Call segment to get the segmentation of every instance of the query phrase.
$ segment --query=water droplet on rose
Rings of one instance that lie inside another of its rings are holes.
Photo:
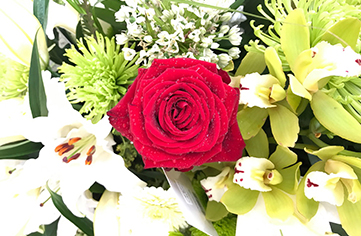
[[[174,159],[171,161],[174,163],[176,163],[176,160]]]

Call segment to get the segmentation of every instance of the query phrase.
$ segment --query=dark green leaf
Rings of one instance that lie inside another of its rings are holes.
[[[230,8],[232,9],[236,9],[242,5],[245,1],[246,0],[237,0],[232,4],[231,4]]]
[[[43,82],[41,72],[41,68],[39,58],[39,54],[37,44],[37,35],[35,38],[32,51],[30,67],[29,74],[28,88],[29,96],[29,101],[32,114],[33,118],[41,116],[48,116],[48,111],[46,105],[46,96]]]
[[[64,217],[65,217],[75,225],[81,230],[88,236],[94,236],[93,227],[93,223],[87,218],[81,218],[74,215],[65,205],[61,196],[51,190],[48,185],[46,186],[51,196],[51,198],[55,206]]]
[[[103,193],[105,191],[105,187],[102,185],[96,182],[88,189],[93,193]]]
[[[29,159],[28,155],[39,151],[43,146],[41,143],[35,143],[28,140],[24,140],[22,141],[16,142],[5,145],[0,147],[0,160],[3,159]]]
[[[46,29],[47,24],[48,12],[49,0],[34,0],[33,3],[33,10],[34,14],[38,19],[44,30]]]
[[[45,225],[45,231],[43,235],[44,236],[57,236],[57,232],[58,224],[60,218],[57,219],[57,220],[52,223],[48,225]]]

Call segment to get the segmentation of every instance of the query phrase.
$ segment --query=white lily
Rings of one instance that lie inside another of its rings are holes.
[[[82,216],[82,213],[77,204],[79,197],[95,182],[102,184],[110,191],[115,191],[122,192],[135,185],[143,186],[146,184],[133,174],[125,167],[122,157],[113,152],[112,147],[115,143],[111,134],[111,127],[106,116],[95,125],[83,118],[77,111],[72,108],[65,95],[65,86],[56,79],[43,78],[47,97],[48,117],[39,117],[23,123],[23,135],[32,142],[41,142],[45,145],[40,152],[38,158],[29,160],[24,164],[24,168],[20,178],[18,180],[25,190],[43,186],[49,179],[58,180],[64,202],[73,213],[78,216]]]
[[[244,78],[241,78],[241,82],[242,86],[240,96],[240,103],[245,104],[249,107],[256,106],[262,108],[277,107],[273,103],[281,100],[285,98],[286,94],[279,80],[273,76],[269,74],[265,75],[261,75],[257,73],[247,74]]]
[[[46,31],[47,36],[51,39],[54,39],[54,35],[53,30],[54,27],[60,27],[65,29],[75,35],[77,25],[80,19],[80,14],[67,2],[65,2],[65,5],[61,5],[51,0],[50,2],[49,0],[48,16],[48,20],[47,24]]]
[[[265,204],[262,196],[259,196],[258,200],[254,208],[249,212],[243,215],[238,215],[237,220],[236,236],[251,235],[257,235],[280,236],[280,235],[287,236],[322,236],[331,235],[331,229],[329,224],[328,213],[322,205],[320,205],[317,214],[308,223],[304,224],[294,215],[290,216],[286,221],[282,221],[274,218],[270,218],[266,213]]]
[[[170,190],[165,190],[160,187],[159,188],[151,187],[147,187],[143,188],[136,188],[122,195],[118,193],[114,192],[105,191],[95,212],[94,219],[94,232],[96,236],[107,234],[108,235],[136,236],[145,235],[151,233],[162,236],[168,236],[170,231],[176,231],[187,226],[185,219],[176,201],[176,198]]]
[[[45,188],[45,186],[39,187],[29,190],[24,190],[21,185],[17,185],[16,179],[20,177],[23,170],[23,164],[27,161],[5,160],[0,160],[0,166],[1,172],[0,187],[5,190],[2,193],[0,197],[0,206],[2,210],[0,213],[0,222],[11,222],[11,224],[3,224],[1,228],[1,233],[4,235],[27,235],[40,230],[39,226],[50,224],[61,216],[59,212],[55,207],[50,199],[50,194]],[[65,218],[59,220],[62,224],[58,226],[58,235],[66,236],[70,234],[63,234],[60,232],[71,230],[71,234],[75,234],[77,228]],[[56,183],[48,185],[52,186],[57,184]]]
[[[24,65],[30,67],[30,60],[35,36],[37,36],[37,41],[42,68],[45,68],[49,60],[48,51],[44,32],[37,18],[32,13],[32,9],[29,9],[30,4],[23,4],[23,1],[11,0],[13,1],[0,1],[0,51],[7,56],[7,57]]]

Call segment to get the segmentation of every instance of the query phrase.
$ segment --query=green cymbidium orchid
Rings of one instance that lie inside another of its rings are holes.
[[[272,23],[269,27],[266,34],[262,29],[264,25],[255,26],[253,21],[250,22],[254,30],[254,34],[267,45],[275,48],[279,54],[282,61],[282,64],[287,72],[289,69],[289,64],[284,55],[283,50],[280,46],[282,37],[281,34],[284,26],[288,24],[283,21],[295,8],[299,9],[304,13],[306,22],[311,22],[303,25],[308,31],[310,43],[309,46],[313,47],[321,41],[325,40],[333,44],[340,42],[345,46],[347,45],[353,45],[352,48],[359,53],[361,45],[359,39],[359,31],[360,25],[357,19],[361,19],[359,12],[361,8],[359,5],[350,3],[344,0],[316,0],[312,1],[304,0],[265,0],[265,5],[267,9],[271,14],[269,15],[263,10],[261,5],[258,6],[258,11]],[[247,51],[255,51],[262,52],[264,51],[264,47],[260,45],[258,40],[254,41],[251,40],[246,48]],[[356,34],[356,37],[350,40],[340,37],[344,40],[339,40],[339,37],[345,34]]]
[[[268,117],[270,118],[272,133],[277,143],[282,146],[289,147],[293,147],[297,141],[299,129],[298,118],[286,99],[286,92],[284,89],[286,82],[286,78],[282,68],[281,62],[274,48],[270,47],[265,50],[264,59],[270,73],[265,75],[259,75],[265,69],[262,67],[254,67],[254,71],[247,66],[260,57],[259,55],[250,52],[242,61],[237,73],[239,75],[245,75],[245,77],[240,76],[232,78],[232,84],[241,84],[240,103],[247,105],[238,113],[237,118],[242,135],[244,140],[248,140],[256,136]],[[237,79],[241,80],[238,83]]]
[[[235,172],[233,180],[233,184],[229,185],[227,189],[220,201],[226,206],[227,210],[238,215],[242,215],[252,210],[256,203],[260,193],[261,193],[265,203],[266,211],[269,217],[283,220],[287,220],[294,212],[293,202],[288,194],[295,194],[298,185],[299,173],[299,167],[301,163],[295,163],[298,156],[287,148],[281,146],[277,146],[276,151],[271,155],[269,159],[253,157],[244,157],[238,160],[235,166]]]
[[[341,146],[329,146],[316,151],[306,150],[308,152],[319,157],[321,161],[317,162],[310,168],[301,181],[296,195],[297,203],[297,208],[300,213],[309,220],[316,214],[319,202],[327,202],[338,207],[337,209],[341,223],[343,227],[349,235],[358,235],[361,229],[360,223],[361,217],[361,186],[360,182],[361,174],[361,159],[353,157],[341,155],[337,154],[345,149]]]

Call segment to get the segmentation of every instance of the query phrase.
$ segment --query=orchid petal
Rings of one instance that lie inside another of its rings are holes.
[[[276,169],[280,170],[293,164],[297,161],[297,156],[294,152],[290,151],[287,147],[283,147],[278,145],[276,148],[276,151],[270,156],[269,160],[274,164]]]
[[[273,47],[267,47],[265,51],[265,60],[270,74],[272,75],[279,80],[281,86],[284,87],[286,82],[286,78],[284,72],[283,73],[282,63],[276,51]]]
[[[212,177],[208,177],[200,181],[201,184],[207,195],[209,199],[209,201],[214,201],[219,202],[224,193],[226,192],[227,188],[224,181],[226,176],[230,173],[230,169],[229,167],[225,167],[222,171],[221,173],[216,176]]]
[[[237,117],[238,124],[243,138],[245,140],[247,140],[255,136],[259,131],[265,122],[267,118],[268,114],[267,110],[257,107],[247,107],[242,110],[238,112]]]
[[[300,162],[290,167],[280,170],[279,171],[283,178],[283,181],[279,184],[274,186],[284,191],[289,194],[295,194],[299,185],[298,182],[298,181],[300,177],[300,173],[299,168],[302,163]]]
[[[276,218],[284,221],[292,215],[294,211],[294,208],[292,199],[285,193],[277,188],[273,187],[272,191],[266,192],[262,192],[262,196],[263,196],[267,213],[271,218]],[[278,207],[281,206],[283,207]]]
[[[334,157],[335,156],[340,152],[344,150],[344,147],[342,146],[329,146],[325,147],[315,151],[305,148],[305,151],[310,154],[317,156],[321,159],[325,161],[329,159]]]
[[[227,190],[221,199],[221,201],[226,207],[229,212],[239,215],[242,215],[252,210],[256,203],[260,192],[243,188],[237,185],[234,185],[233,187]]]
[[[293,147],[298,138],[299,129],[298,118],[296,115],[287,108],[281,105],[276,106],[278,107],[267,109],[269,114],[272,132],[275,139],[279,145],[289,147]]]
[[[312,96],[304,87],[296,78],[294,75],[290,74],[288,75],[289,77],[290,87],[293,93],[294,94],[307,99],[310,100],[312,100]]]
[[[358,235],[361,230],[361,223],[360,225],[361,217],[361,213],[360,215],[361,209],[361,200],[355,203],[351,203],[353,202],[345,200],[341,206],[337,207],[337,209],[342,226],[346,231],[349,235]],[[345,192],[345,198],[347,197],[346,190]]]
[[[258,133],[253,137],[247,140],[244,140],[246,144],[245,148],[246,148],[248,155],[250,156],[262,158],[268,158],[269,154],[269,147],[268,138],[266,134],[263,130],[264,129],[260,129]]]

